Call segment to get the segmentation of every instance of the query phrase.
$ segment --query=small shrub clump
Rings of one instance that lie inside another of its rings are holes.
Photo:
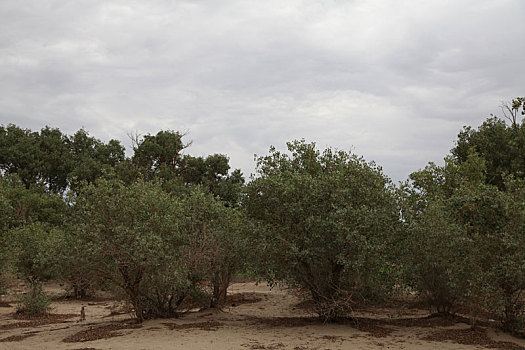
[[[44,290],[41,282],[36,281],[32,281],[28,292],[18,298],[17,313],[21,313],[32,316],[37,316],[46,314],[50,308],[51,301],[50,299]]]

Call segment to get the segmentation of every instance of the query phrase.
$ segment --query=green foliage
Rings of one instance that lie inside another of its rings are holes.
[[[81,181],[92,182],[108,168],[114,167],[124,159],[124,149],[117,140],[112,140],[107,144],[89,136],[87,132],[82,129],[77,132],[71,137],[62,133],[59,129],[54,129],[47,127],[43,128],[39,133],[10,124],[6,127],[0,125],[0,169],[7,174],[16,174],[27,189],[33,186],[42,187],[51,193],[62,194],[69,188],[75,189]]]
[[[185,246],[183,252],[184,259],[189,280],[194,290],[201,282],[207,282],[211,287],[211,291],[209,304],[213,307],[219,307],[225,302],[226,292],[232,276],[242,265],[245,259],[247,247],[246,231],[249,227],[246,219],[239,210],[227,207],[222,202],[215,200],[211,194],[203,192],[200,188],[196,188],[188,195],[181,199],[182,208],[184,215],[180,222],[180,231],[185,241]]]
[[[470,303],[476,295],[473,294],[476,289],[479,272],[475,249],[477,243],[466,220],[461,220],[461,215],[467,215],[462,209],[471,198],[488,187],[484,183],[485,164],[477,154],[471,151],[466,162],[459,165],[450,157],[445,158],[445,166],[438,166],[432,163],[424,169],[410,175],[410,182],[403,183],[399,192],[402,203],[402,215],[407,233],[406,238],[403,269],[405,273],[405,281],[413,288],[431,305],[436,307],[439,313],[448,313],[459,302]]]
[[[202,281],[188,282],[188,276],[197,274],[180,261],[182,255],[187,254],[182,245],[189,246],[190,231],[184,231],[185,240],[177,236],[182,234],[177,226],[185,224],[183,218],[195,214],[184,210],[185,200],[204,190],[228,202],[219,202],[210,195],[205,196],[215,209],[204,206],[200,210],[210,210],[210,219],[200,220],[208,225],[210,220],[222,223],[210,231],[207,244],[225,255],[229,248],[224,248],[225,237],[239,231],[233,228],[226,233],[226,220],[238,222],[235,215],[221,209],[238,206],[244,178],[238,170],[229,175],[228,157],[221,155],[201,157],[182,156],[181,152],[185,147],[180,132],[162,131],[154,135],[147,135],[136,143],[134,157],[125,160],[124,150],[118,141],[102,142],[81,129],[72,136],[62,134],[60,130],[47,127],[38,132],[23,129],[11,124],[0,128],[0,170],[6,173],[0,180],[1,237],[0,265],[4,270],[9,259],[15,264],[19,273],[27,278],[47,279],[58,274],[68,283],[76,296],[84,296],[91,288],[102,283],[101,277],[114,283],[128,284],[126,293],[138,306],[142,302],[136,294],[141,283],[126,279],[133,278],[142,281],[144,272],[153,269],[172,271],[172,275],[167,278],[172,289],[164,288],[166,293],[186,295]],[[124,250],[141,250],[144,243],[147,265],[138,259],[124,264],[137,263],[136,270],[122,267],[122,257],[115,252],[100,249],[101,240],[111,241],[112,231],[103,230],[96,245],[87,233],[93,229],[93,223],[103,227],[106,223],[96,216],[105,214],[115,220]],[[210,283],[217,282],[223,271],[233,269],[230,263],[223,263],[217,252],[210,248],[216,259],[215,269],[222,268],[221,272],[212,272],[209,256],[200,257],[209,262],[202,278]],[[135,248],[124,238],[128,233],[142,230],[140,224],[146,228]],[[165,223],[169,229],[162,226],[162,220],[152,221],[150,216],[137,213],[160,210],[159,216],[168,218]],[[152,258],[158,247],[166,255],[178,257],[161,266],[159,257]],[[136,198],[126,202],[138,204],[134,207],[116,202],[112,192],[116,188],[123,198]],[[120,262],[110,267],[96,264],[102,262],[105,253]],[[72,208],[76,208],[77,216],[70,218],[67,232],[57,228],[63,228]],[[140,185],[151,196],[148,204],[143,197],[137,199]],[[65,190],[72,190],[69,206],[64,202]],[[155,203],[156,192],[168,200]],[[100,197],[86,199],[91,190]],[[46,250],[58,252],[53,257],[45,255]],[[230,277],[221,278],[222,283],[227,286]],[[115,180],[115,176],[122,178],[129,186]],[[78,222],[84,223],[82,235],[79,231]],[[79,196],[80,186],[86,186],[86,190]],[[129,219],[128,228],[120,219]],[[100,186],[93,184],[104,177]],[[223,215],[225,219],[218,220],[212,218]],[[136,313],[145,312],[137,306]],[[100,205],[113,203],[113,207]],[[151,181],[147,186],[143,179]]]
[[[70,166],[68,177],[70,188],[76,191],[83,182],[93,183],[106,172],[120,164],[125,159],[124,154],[124,150],[119,141],[111,140],[106,144],[92,136],[91,138],[85,130],[81,129],[68,139]]]
[[[58,226],[64,223],[68,208],[61,197],[46,192],[43,187],[31,186],[27,189],[22,183],[16,174],[0,177],[0,195],[6,203],[5,211],[7,226],[12,227],[34,222],[43,222]]]
[[[471,151],[466,162],[458,164],[451,158],[446,158],[444,167],[431,166],[410,175],[412,182],[403,184],[400,192],[403,202],[403,216],[407,231],[405,280],[441,312],[448,312],[457,302],[466,305],[475,311],[489,310],[499,317],[507,330],[518,331],[524,324],[525,307],[521,294],[525,288],[525,250],[525,181],[511,177],[504,178],[503,189],[484,183],[484,161]]]
[[[506,104],[502,106],[504,115],[511,121],[511,126],[507,125],[504,120],[494,116],[488,119],[476,130],[470,127],[466,127],[459,133],[456,145],[452,150],[452,154],[457,161],[461,163],[466,161],[468,156],[469,151],[472,147],[486,161],[487,169],[486,182],[492,184],[503,190],[505,174],[511,174],[515,176],[521,177],[525,176],[525,143],[525,125],[524,118],[519,124],[517,117],[524,114],[523,106],[524,108],[525,98],[517,98],[512,101],[511,105]]]
[[[158,271],[145,277],[150,288],[144,291],[144,299],[150,313],[159,316],[166,316],[173,315],[176,309],[187,296],[198,299],[204,307],[219,307],[225,302],[226,292],[232,276],[243,263],[247,245],[244,231],[247,226],[241,213],[237,210],[229,208],[197,186],[184,196],[175,198],[178,204],[177,223],[177,229],[182,241],[177,253],[178,259],[173,259],[163,267],[167,270]]]
[[[215,154],[207,157],[202,157],[184,156],[183,161],[183,165],[181,171],[181,176],[185,184],[194,185],[204,185],[213,195],[218,197],[230,206],[238,206],[240,203],[240,197],[244,183],[244,179],[239,169],[234,170],[231,174],[228,173],[230,169],[228,156],[219,154]]]
[[[500,318],[505,329],[518,333],[525,325],[525,249],[525,121],[519,120],[524,114],[525,98],[518,98],[503,106],[504,116],[511,124],[492,116],[477,129],[465,127],[458,136],[455,148],[442,167],[432,163],[414,174],[396,191],[377,165],[345,152],[328,149],[321,152],[304,141],[289,142],[287,154],[271,148],[269,155],[257,158],[258,176],[245,188],[241,170],[230,171],[229,158],[221,153],[199,158],[184,154],[183,134],[171,130],[135,139],[134,156],[127,159],[119,141],[101,142],[82,129],[70,136],[48,126],[37,133],[11,124],[0,129],[0,272],[14,269],[30,283],[30,292],[20,299],[20,311],[43,314],[50,305],[40,281],[59,276],[68,283],[77,297],[103,284],[116,288],[132,305],[137,319],[173,316],[186,298],[198,300],[205,306],[220,307],[233,274],[249,270],[273,284],[283,282],[308,292],[316,303],[316,311],[328,320],[342,316],[359,300],[384,298],[399,287],[409,286],[440,312],[448,313],[459,303],[475,311],[488,310]],[[68,204],[64,200],[66,191],[71,190]]]
[[[523,332],[525,325],[525,301],[522,294],[525,289],[525,251],[522,247],[525,247],[525,183],[524,179],[507,178],[504,183],[506,190],[482,195],[471,202],[471,211],[480,213],[468,221],[470,225],[479,238],[477,243],[481,259],[479,263],[486,275],[486,307],[498,315],[502,322],[504,328],[512,332]]]
[[[8,233],[9,233],[10,224],[14,221],[12,216],[13,210],[11,206],[10,202],[0,191],[0,294],[6,289],[5,276],[7,272],[9,258],[10,254]]]
[[[31,186],[27,189],[15,174],[0,177],[0,218],[1,222],[0,231],[0,265],[1,273],[16,272],[24,278],[47,279],[56,276],[56,267],[58,262],[54,253],[56,241],[62,233],[58,228],[65,220],[68,208],[62,199],[55,195],[46,193],[42,187]]]
[[[68,140],[67,136],[61,133],[59,129],[52,129],[46,126],[37,137],[38,147],[37,154],[38,172],[40,180],[40,185],[47,187],[51,193],[61,193],[68,187],[68,174],[70,170],[70,153],[68,145]],[[33,182],[32,185],[37,184]]]
[[[26,314],[32,316],[44,315],[51,309],[50,305],[51,301],[44,290],[41,281],[30,281],[29,288],[26,294],[22,294],[22,295],[18,297],[17,309],[17,313],[21,313]]]
[[[155,177],[159,177],[165,180],[168,180],[178,175],[178,170],[180,166],[182,156],[181,153],[187,146],[183,144],[182,140],[183,134],[169,130],[167,131],[160,131],[155,135],[146,134],[141,140],[135,140],[136,144],[134,148],[134,154],[132,158],[133,163],[145,172],[146,178],[151,179]]]
[[[24,278],[28,280],[47,280],[57,276],[57,264],[58,266],[57,256],[55,251],[59,241],[63,233],[60,229],[40,222],[36,222],[21,226],[11,230],[9,234],[9,240],[14,253],[14,264],[17,272]]]
[[[65,226],[63,234],[57,242],[54,250],[57,262],[56,266],[58,277],[67,284],[66,290],[75,298],[82,298],[87,296],[103,285],[103,281],[93,269],[89,259],[89,252],[86,252],[86,247],[83,241],[78,239],[78,235],[75,233],[77,222]]]
[[[75,239],[80,242],[90,268],[102,278],[112,283],[123,291],[134,308],[137,319],[142,322],[145,313],[142,297],[147,286],[144,282],[145,277],[155,273],[155,271],[166,271],[165,264],[178,257],[177,251],[182,242],[177,230],[178,204],[158,185],[142,181],[138,181],[128,187],[118,180],[102,180],[96,185],[87,185],[75,199],[76,204],[78,228]]]
[[[385,295],[393,285],[389,278],[393,261],[388,246],[396,231],[399,223],[396,205],[389,181],[374,164],[367,163],[361,158],[344,152],[327,149],[322,153],[315,149],[315,144],[308,144],[303,141],[295,141],[287,144],[291,155],[283,154],[271,147],[270,155],[258,158],[259,177],[247,185],[247,196],[243,202],[248,215],[263,225],[254,238],[256,246],[260,247],[259,272],[271,280],[283,280],[290,284],[306,289],[316,303],[318,313],[329,319],[343,315],[351,304],[361,297]]]
[[[189,186],[201,185],[230,206],[239,206],[240,196],[244,182],[242,174],[238,169],[229,174],[230,167],[228,157],[220,154],[215,154],[205,157],[196,157],[188,155],[182,155],[182,151],[189,145],[183,143],[181,133],[168,130],[159,132],[155,135],[146,135],[141,139],[137,139],[133,157],[130,162],[124,163],[119,168],[120,177],[129,183],[142,176],[149,180],[161,179],[165,189],[171,192],[182,193],[182,186]]]
[[[228,208],[221,202],[197,188],[182,196],[169,195],[163,188],[163,184],[139,180],[128,186],[118,180],[100,179],[96,185],[88,185],[74,198],[77,215],[74,220],[78,229],[67,239],[78,244],[72,246],[69,262],[76,257],[80,260],[72,265],[75,269],[94,271],[98,278],[108,281],[122,292],[134,308],[136,317],[140,321],[149,316],[172,316],[187,295],[194,294],[207,282],[214,284],[219,277],[221,284],[217,289],[224,294],[230,277],[240,263],[243,252],[239,235],[242,224],[238,212]],[[210,303],[215,301],[213,292]]]
[[[515,98],[511,104],[502,105],[503,116],[511,122],[509,126],[501,119],[493,117],[484,122],[477,130],[467,127],[459,134],[456,146],[451,152],[459,163],[465,162],[467,154],[471,148],[475,149],[486,162],[487,170],[487,183],[496,186],[499,190],[487,188],[459,204],[456,209],[458,219],[468,226],[470,235],[476,239],[478,263],[483,270],[482,278],[483,282],[478,286],[483,295],[481,305],[499,315],[505,329],[515,332],[522,329],[525,323],[525,307],[521,294],[525,288],[523,268],[525,261],[523,247],[525,219],[523,208],[525,200],[524,192],[525,158],[525,120],[519,121],[519,117],[524,115],[525,98]]]
[[[31,184],[36,184],[40,181],[41,163],[39,144],[39,137],[38,133],[21,129],[11,124],[6,127],[0,126],[0,170],[8,174],[17,173],[25,187],[29,188]]]
[[[179,256],[170,258],[166,256],[166,261],[159,265],[157,270],[144,274],[141,291],[139,296],[143,311],[144,318],[151,317],[158,317],[165,318],[177,316],[177,309],[187,297],[189,295],[195,294],[197,290],[200,290],[200,286],[193,284],[188,277],[189,273],[186,266]]]
[[[474,242],[468,235],[464,226],[455,222],[450,212],[448,203],[441,200],[434,200],[409,228],[408,233],[409,240],[406,245],[407,251],[404,267],[406,274],[406,280],[423,298],[428,304],[435,307],[439,313],[449,313],[458,302],[464,302],[470,293],[476,265],[468,261],[471,256]]]

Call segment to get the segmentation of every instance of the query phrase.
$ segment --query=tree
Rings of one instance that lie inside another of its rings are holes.
[[[525,247],[525,180],[508,177],[504,179],[505,191],[495,189],[484,191],[473,197],[461,207],[460,216],[468,225],[470,234],[476,238],[477,262],[483,272],[484,281],[483,288],[485,295],[483,306],[494,313],[501,320],[503,328],[514,333],[522,333],[525,325],[525,302],[522,295],[525,290],[525,251],[522,247]]]
[[[57,242],[53,249],[57,262],[57,271],[59,279],[66,284],[65,290],[74,298],[82,298],[87,297],[91,293],[104,286],[104,280],[93,268],[90,252],[83,240],[79,239],[78,228],[78,222],[71,222],[64,227],[63,234]]]
[[[32,186],[45,188],[47,192],[62,195],[69,189],[75,189],[81,181],[92,182],[105,171],[114,167],[124,160],[124,149],[117,140],[111,140],[106,144],[99,140],[89,136],[87,132],[82,129],[70,137],[59,130],[48,127],[42,129],[39,133],[10,124],[6,127],[0,126],[0,170],[7,174],[16,174],[28,190]]]
[[[156,176],[164,180],[168,180],[179,175],[180,165],[182,157],[182,152],[187,146],[182,141],[183,134],[169,130],[165,131],[160,131],[155,135],[146,134],[141,140],[136,140],[136,144],[134,147],[134,154],[131,162],[144,171],[147,178],[151,179]]]
[[[228,157],[221,154],[214,154],[206,157],[195,157],[187,155],[183,156],[181,171],[180,171],[183,182],[187,185],[202,185],[210,191],[213,195],[218,197],[230,206],[239,206],[241,194],[244,183],[244,177],[239,169],[235,170],[229,175],[230,166]]]
[[[522,268],[525,264],[525,252],[522,248],[525,244],[525,181],[509,176],[503,177],[503,189],[485,182],[485,161],[471,149],[465,162],[459,163],[452,157],[445,158],[445,166],[429,165],[424,169],[410,175],[410,180],[401,187],[400,192],[403,203],[402,217],[407,231],[404,264],[405,280],[440,312],[449,313],[458,303],[469,307],[474,313],[488,310],[501,320],[505,329],[515,332],[521,329],[525,323],[525,307],[521,295],[525,287],[525,273]]]
[[[247,231],[250,227],[248,220],[241,211],[235,208],[226,207],[223,202],[214,198],[210,193],[206,193],[202,188],[196,187],[187,195],[180,200],[184,214],[179,221],[180,232],[186,243],[183,252],[185,266],[192,289],[197,289],[199,284],[206,282],[211,288],[209,295],[209,307],[220,307],[226,301],[226,294],[233,274],[244,264],[248,246],[247,237]]]
[[[523,298],[523,293],[525,290],[525,257],[525,225],[525,181],[522,179],[516,179],[511,177],[506,179],[505,186],[507,190],[504,195],[503,201],[504,215],[503,226],[498,236],[499,249],[497,250],[500,261],[492,269],[496,275],[498,283],[499,289],[504,297],[502,321],[505,328],[513,332],[520,333],[523,337],[523,331],[525,327],[525,302]],[[493,255],[495,251],[490,246],[489,250]]]
[[[0,194],[0,291],[4,291],[5,287],[3,277],[7,270],[10,252],[9,248],[9,239],[8,234],[11,226],[14,221],[13,214],[14,211],[9,200],[4,195],[1,191]]]
[[[60,226],[64,223],[67,213],[67,206],[61,197],[51,193],[47,193],[43,187],[31,185],[28,189],[16,174],[0,177],[0,193],[9,204],[9,227],[11,228],[29,223],[40,222],[47,223],[56,226]]]
[[[506,102],[502,103],[501,108],[505,118],[511,122],[511,127],[514,129],[518,129],[519,125],[518,120],[518,114],[525,115],[525,97],[519,97],[512,100],[510,104]]]
[[[81,129],[68,139],[68,145],[70,149],[71,169],[68,175],[69,184],[71,188],[76,191],[82,182],[93,183],[106,172],[118,166],[125,159],[124,148],[118,140],[111,140],[106,144],[92,136],[91,138],[85,130]]]
[[[177,275],[177,270],[170,270],[165,267],[179,258],[179,246],[183,243],[177,229],[177,219],[179,211],[176,202],[158,185],[140,180],[129,186],[125,186],[121,181],[100,179],[96,186],[92,184],[83,188],[75,199],[78,220],[76,238],[82,244],[89,266],[103,279],[113,284],[121,290],[133,307],[137,320],[141,323],[145,316],[144,297],[147,292],[148,285],[144,283],[145,279],[159,272]],[[172,278],[168,274],[165,278]]]
[[[317,313],[329,320],[346,314],[349,306],[360,298],[386,294],[393,283],[388,281],[393,264],[388,246],[399,224],[399,217],[390,182],[373,163],[367,163],[361,158],[345,152],[327,149],[320,154],[313,143],[309,144],[303,140],[287,143],[290,155],[281,153],[272,147],[269,155],[257,159],[258,177],[248,184],[246,197],[242,202],[249,216],[259,222],[264,227],[256,232],[254,238],[256,246],[261,247],[259,272],[272,281],[282,280],[291,285],[307,290],[316,304]]]
[[[130,162],[123,162],[118,171],[121,178],[130,184],[142,175],[148,180],[161,180],[166,190],[180,193],[185,191],[182,188],[201,185],[230,206],[238,206],[244,181],[241,171],[237,169],[229,174],[230,167],[228,156],[220,154],[215,154],[204,157],[197,157],[182,154],[183,150],[187,148],[191,143],[186,144],[181,140],[185,135],[174,131],[160,131],[155,135],[146,134],[142,139],[135,137],[134,154]]]
[[[445,164],[441,166],[431,163],[422,170],[410,174],[409,180],[400,186],[399,193],[402,205],[401,213],[406,232],[404,247],[406,247],[403,260],[404,279],[408,285],[418,292],[428,304],[435,307],[439,313],[447,314],[459,303],[471,303],[475,297],[474,293],[479,285],[477,278],[480,274],[477,262],[473,260],[476,256],[475,248],[477,242],[468,229],[468,223],[464,220],[459,220],[460,210],[469,199],[491,187],[485,184],[485,161],[471,150],[465,163],[457,164],[452,157],[445,157]]]
[[[48,189],[50,193],[61,194],[69,187],[70,174],[72,165],[72,160],[70,152],[68,136],[61,133],[60,129],[53,129],[47,126],[41,130],[38,139],[38,143],[40,155],[40,174],[44,187]]]
[[[242,261],[243,249],[241,232],[244,226],[237,210],[227,207],[220,201],[196,187],[182,195],[169,193],[164,190],[162,182],[138,180],[127,186],[121,180],[101,178],[94,184],[88,184],[73,198],[76,214],[73,219],[77,228],[67,240],[75,243],[70,252],[69,262],[77,256],[79,260],[71,266],[76,270],[86,269],[96,274],[86,276],[101,278],[119,289],[133,308],[137,319],[140,323],[144,318],[156,316],[164,317],[176,315],[178,307],[187,296],[197,292],[208,293],[205,287],[208,282],[212,287],[210,303],[217,307],[223,301],[231,276]]]
[[[14,251],[16,270],[24,279],[32,284],[48,280],[57,276],[57,270],[59,263],[56,259],[55,249],[63,233],[59,228],[40,222],[36,222],[17,227],[11,230],[9,234],[9,240]]]
[[[40,181],[41,167],[41,152],[39,146],[39,134],[26,129],[22,129],[10,123],[7,127],[0,126],[0,170],[4,173],[11,174],[16,173],[26,188],[36,184]]]
[[[0,247],[0,273],[4,273],[8,268],[14,267],[17,273],[31,284],[31,290],[37,290],[40,281],[56,276],[57,261],[54,252],[56,243],[62,234],[61,227],[65,221],[68,209],[62,198],[56,195],[47,193],[44,188],[31,185],[28,190],[15,173],[0,177],[0,243],[3,243]]]
[[[466,127],[459,133],[456,145],[451,152],[455,159],[460,163],[467,161],[469,150],[472,148],[486,161],[487,169],[486,179],[487,183],[497,186],[503,190],[505,174],[511,174],[518,177],[524,177],[525,175],[525,142],[525,122],[518,123],[517,118],[519,114],[524,115],[524,110],[525,98],[518,98],[513,100],[511,104],[505,104],[503,108],[504,115],[511,121],[511,126],[507,126],[504,120],[493,116],[485,121],[477,130],[470,127]]]
[[[55,251],[56,245],[63,233],[60,229],[40,222],[36,222],[19,226],[10,230],[8,234],[8,240],[16,272],[25,280],[28,286],[26,294],[19,297],[18,300],[17,312],[24,313],[31,315],[39,315],[44,314],[49,310],[50,300],[43,289],[42,282],[48,280],[57,276],[57,268],[60,264],[56,259]]]

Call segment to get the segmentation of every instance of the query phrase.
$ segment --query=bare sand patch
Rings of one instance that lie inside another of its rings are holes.
[[[467,319],[460,317],[451,318],[429,317],[428,311],[403,305],[390,305],[379,307],[368,307],[355,311],[348,319],[333,323],[325,323],[313,314],[307,303],[302,303],[290,290],[278,288],[270,289],[267,285],[250,282],[234,283],[230,288],[227,304],[222,310],[206,310],[188,313],[178,319],[163,319],[147,320],[141,326],[131,323],[131,317],[119,303],[106,298],[95,298],[91,300],[55,299],[52,305],[54,316],[37,320],[24,320],[15,318],[13,306],[0,308],[0,349],[33,349],[81,350],[128,349],[132,350],[153,349],[289,349],[297,350],[354,349],[441,349],[525,349],[525,339],[515,338],[484,325],[471,332]],[[86,313],[86,321],[78,322],[79,312],[84,305]]]

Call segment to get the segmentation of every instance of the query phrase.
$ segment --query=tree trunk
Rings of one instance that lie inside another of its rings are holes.
[[[215,273],[213,284],[213,289],[211,301],[210,308],[217,308],[221,306],[225,303],[227,295],[227,290],[229,286],[232,274],[232,269],[224,268],[220,271]]]

